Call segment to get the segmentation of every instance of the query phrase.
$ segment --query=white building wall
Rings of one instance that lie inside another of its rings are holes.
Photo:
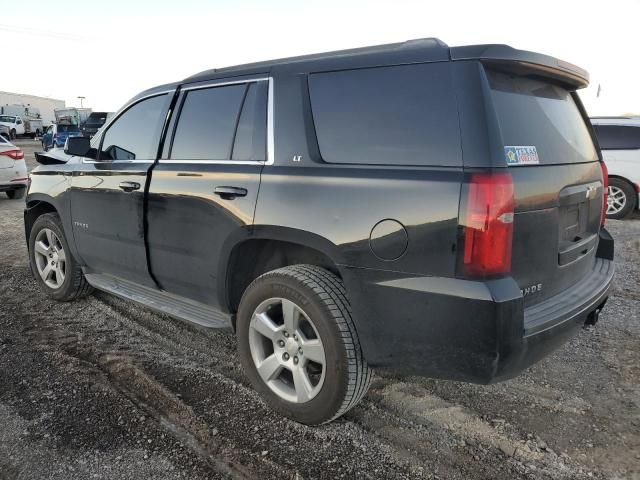
[[[6,92],[0,91],[0,106],[11,105],[23,105],[38,108],[40,112],[44,125],[47,126],[55,121],[54,109],[66,107],[65,101],[51,98],[22,94]]]

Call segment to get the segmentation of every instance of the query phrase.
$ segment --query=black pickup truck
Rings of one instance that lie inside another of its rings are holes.
[[[72,300],[98,288],[183,319],[211,327],[229,327],[236,331],[240,360],[253,385],[275,409],[299,422],[316,425],[336,418],[358,403],[367,390],[374,368],[447,379],[485,383],[511,378],[566,340],[582,324],[595,321],[607,298],[614,272],[613,241],[603,226],[607,176],[591,126],[576,91],[589,83],[586,71],[555,58],[498,45],[449,47],[435,38],[328,53],[205,71],[184,80],[145,91],[128,102],[93,139],[69,138],[66,159],[39,154],[42,165],[32,172],[24,218],[32,271],[44,290],[57,300]]]

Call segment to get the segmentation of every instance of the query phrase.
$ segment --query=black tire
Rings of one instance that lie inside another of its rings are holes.
[[[16,131],[15,129],[12,129],[10,133],[10,139],[12,140],[16,139],[17,136]]]
[[[24,197],[26,192],[26,188],[17,188],[19,189],[11,190],[6,192],[8,198],[13,199],[20,199]]]
[[[94,290],[86,280],[79,264],[73,257],[70,251],[68,243],[64,234],[61,221],[57,213],[46,213],[37,218],[32,227],[29,237],[29,255],[31,271],[34,277],[43,291],[48,295],[58,301],[71,301],[88,295]],[[60,241],[67,257],[66,273],[64,281],[60,287],[56,289],[50,287],[43,281],[38,272],[35,259],[35,249],[34,245],[38,234],[43,228],[48,228],[54,232]]]
[[[294,265],[269,272],[259,277],[246,289],[241,300],[237,320],[237,331],[239,355],[245,371],[253,386],[273,409],[292,420],[309,425],[316,425],[332,421],[356,405],[366,393],[371,382],[373,372],[364,359],[343,283],[336,275],[322,268],[311,265]],[[249,343],[249,329],[253,313],[260,304],[271,298],[286,298],[301,307],[313,322],[324,346],[326,361],[324,382],[316,396],[303,403],[297,403],[285,400],[272,391],[259,375],[253,360]]]
[[[625,180],[613,177],[615,178],[609,178],[609,183],[610,187],[615,187],[624,194],[625,200],[625,204],[617,213],[607,214],[607,218],[612,219],[622,219],[629,215],[636,207],[637,195],[633,186]]]

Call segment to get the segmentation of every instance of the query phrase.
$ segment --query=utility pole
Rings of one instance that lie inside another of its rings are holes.
[[[81,96],[76,97],[79,99],[80,99],[81,107],[82,109],[83,107],[83,100],[87,97]]]

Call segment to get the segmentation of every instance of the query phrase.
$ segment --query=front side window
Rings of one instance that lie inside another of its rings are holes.
[[[331,163],[406,165],[462,166],[457,107],[452,87],[450,67],[447,63],[434,63],[373,68],[310,74],[309,87],[312,111],[320,152],[324,161]]]
[[[99,159],[103,161],[124,160],[156,160],[159,140],[167,109],[168,94],[148,98],[137,103],[128,109],[114,121],[104,135]]]

